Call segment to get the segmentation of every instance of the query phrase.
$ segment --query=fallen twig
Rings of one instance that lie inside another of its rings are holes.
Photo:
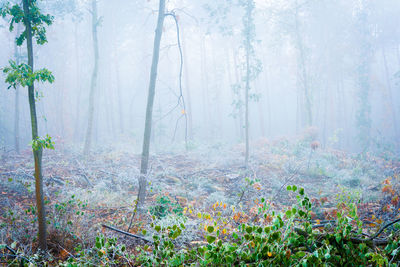
[[[24,260],[28,262],[33,263],[32,261],[25,257],[17,254],[17,252],[13,249],[7,245],[4,248],[11,252],[13,254],[6,254],[8,253],[0,254],[0,258],[10,256],[8,257],[19,258],[22,260],[22,264]]]
[[[277,192],[271,200],[272,203],[279,195],[282,190],[285,186],[286,185],[290,182],[298,175],[298,170],[299,172],[300,167],[296,169],[289,178],[285,181]]]
[[[112,230],[117,232],[128,236],[137,238],[150,243],[152,243],[154,242],[144,237],[127,232],[124,231],[114,227],[102,224],[102,227]]]
[[[399,219],[393,221],[389,223],[388,223],[382,227],[373,235],[369,238],[369,240],[373,240],[379,236],[385,229],[394,224],[398,222],[400,222],[400,218],[397,218]]]

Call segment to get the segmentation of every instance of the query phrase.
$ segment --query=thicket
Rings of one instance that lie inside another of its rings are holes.
[[[400,262],[400,219],[381,225],[376,232],[371,234],[371,222],[360,219],[358,210],[359,202],[350,197],[344,197],[337,205],[336,211],[331,214],[331,220],[313,220],[316,203],[305,194],[304,189],[294,185],[286,187],[290,194],[295,195],[296,203],[279,212],[275,210],[273,203],[263,198],[256,200],[256,212],[241,215],[225,203],[217,202],[212,206],[211,212],[195,213],[190,207],[182,207],[166,198],[159,198],[150,211],[152,215],[151,230],[153,234],[151,240],[135,235],[130,235],[146,242],[133,248],[118,242],[116,238],[108,238],[101,234],[96,237],[92,245],[85,248],[81,245],[74,246],[74,251],[64,252],[65,261],[53,257],[43,258],[39,255],[27,256],[16,250],[15,244],[10,246],[0,245],[3,251],[2,258],[7,260],[8,264],[26,266],[34,264],[45,264],[65,266],[181,266],[185,265],[204,266],[353,266],[397,266]],[[80,210],[86,204],[72,198],[68,202],[56,204],[53,210],[52,226],[72,238],[80,239],[73,234],[73,222],[68,214],[83,215]],[[184,234],[188,216],[196,216],[204,221],[201,226],[203,239],[190,242],[182,242],[178,239]],[[175,219],[175,224],[162,224],[159,220],[168,215]],[[393,188],[388,183],[383,189],[388,195]],[[27,215],[35,212],[30,210]],[[145,229],[142,235],[146,235]]]

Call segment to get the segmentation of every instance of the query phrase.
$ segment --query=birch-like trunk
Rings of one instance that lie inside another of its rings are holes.
[[[157,77],[157,73],[159,58],[160,46],[162,34],[165,15],[165,0],[160,0],[159,5],[159,11],[157,25],[155,33],[152,62],[150,75],[150,79],[148,91],[148,98],[146,112],[146,117],[144,134],[143,145],[141,160],[141,165],[139,181],[139,189],[137,203],[137,213],[143,213],[144,203],[145,203],[147,179],[148,166],[150,145],[150,141],[152,125],[152,117],[156,83]]]
[[[94,67],[91,80],[91,86],[89,96],[88,124],[87,129],[84,148],[84,155],[88,155],[90,152],[92,140],[93,121],[94,115],[94,109],[95,93],[97,89],[98,64],[99,58],[98,38],[97,31],[98,26],[97,7],[97,0],[92,0],[92,36],[93,40],[94,58]]]

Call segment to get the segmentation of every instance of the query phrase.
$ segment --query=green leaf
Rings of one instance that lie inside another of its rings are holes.
[[[307,254],[303,251],[299,251],[294,255],[298,258],[302,258]]]
[[[287,218],[289,218],[293,215],[292,214],[291,210],[287,210],[286,213],[285,213]]]
[[[338,233],[336,233],[335,236],[336,241],[338,244],[341,240],[341,235]]]
[[[246,228],[246,232],[249,234],[251,234],[253,232],[253,228],[251,226],[247,226]]]
[[[303,196],[304,194],[304,188],[300,188],[299,190],[299,194]]]
[[[208,225],[207,230],[209,233],[213,233],[214,231],[214,227],[213,226],[209,226]]]
[[[206,239],[209,244],[213,243],[216,239],[216,238],[217,237],[213,236],[210,235],[206,237]]]
[[[232,236],[234,239],[238,239],[238,234],[235,232],[233,232]]]

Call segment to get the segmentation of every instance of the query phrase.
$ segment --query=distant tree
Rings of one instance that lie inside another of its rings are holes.
[[[97,0],[92,0],[92,8],[91,12],[92,16],[92,36],[93,40],[94,60],[94,66],[92,75],[91,80],[91,84],[89,96],[88,122],[85,141],[84,150],[84,155],[88,155],[90,153],[92,138],[94,111],[95,92],[97,89],[97,83],[99,55],[98,38],[97,30],[99,25],[101,21],[98,17],[97,6]]]
[[[143,208],[146,195],[146,186],[147,182],[146,179],[148,168],[149,155],[150,145],[150,141],[152,125],[152,117],[156,83],[157,79],[157,73],[159,58],[160,46],[163,29],[164,20],[165,16],[165,0],[159,0],[159,9],[157,25],[155,33],[152,62],[150,74],[150,79],[148,91],[148,98],[147,102],[146,115],[144,135],[142,152],[140,173],[139,182],[139,189],[137,203],[137,209],[138,213],[143,212]]]
[[[358,52],[357,80],[358,90],[357,94],[358,98],[358,108],[356,117],[356,121],[358,129],[358,139],[360,143],[361,150],[365,152],[369,149],[371,138],[371,116],[370,118],[371,108],[369,98],[371,89],[370,80],[370,66],[373,55],[371,39],[372,35],[369,22],[368,9],[368,1],[363,0],[359,2],[355,16],[355,34],[358,44]]]
[[[238,116],[241,125],[244,129],[244,135],[246,147],[245,152],[245,166],[248,167],[249,155],[249,130],[250,126],[249,119],[249,103],[251,100],[258,101],[260,96],[251,92],[251,84],[255,81],[262,69],[261,61],[257,58],[255,50],[256,41],[256,28],[254,20],[254,13],[256,6],[255,0],[238,0],[234,1],[226,0],[204,5],[214,23],[218,25],[219,32],[223,35],[228,36],[233,34],[233,26],[239,10],[242,14],[242,42],[239,51],[238,60],[234,56],[235,67],[243,70],[243,75],[236,84],[232,85],[234,95],[233,104],[234,109],[233,116]],[[243,105],[244,107],[244,125],[242,125],[242,119]]]
[[[20,142],[19,144],[20,132],[19,122],[20,116],[20,107],[19,101],[20,97],[19,90],[18,88],[15,88],[15,97],[14,110],[15,108],[14,117],[14,135],[15,149],[18,154],[20,153]],[[19,46],[14,41],[14,57],[17,65],[20,64],[21,60],[22,60],[23,56],[21,53]],[[19,36],[20,34],[20,25],[18,25],[16,35]]]
[[[304,91],[298,95],[303,95],[305,103],[301,106],[305,107],[306,120],[305,118],[305,126],[309,127],[313,125],[312,100],[312,94],[309,79],[306,57],[306,49],[301,31],[301,27],[300,14],[299,16],[301,6],[306,5],[303,3],[299,5],[298,0],[296,0],[294,8],[295,20],[294,31],[295,39],[295,43],[298,53],[297,59],[298,63],[297,62],[298,72],[298,83],[300,84],[300,88],[299,92]],[[298,101],[301,103],[302,101]]]
[[[49,135],[42,139],[38,136],[38,127],[35,98],[38,94],[34,86],[35,81],[48,82],[52,83],[54,80],[52,73],[45,68],[34,72],[33,43],[33,38],[35,38],[37,44],[42,45],[47,42],[45,25],[51,25],[53,20],[52,16],[42,14],[37,4],[37,0],[23,0],[22,5],[16,4],[12,6],[8,3],[4,4],[0,9],[0,13],[2,17],[10,17],[10,31],[14,30],[14,24],[22,22],[26,29],[16,38],[16,45],[21,46],[26,39],[27,45],[28,64],[23,63],[18,64],[14,61],[10,60],[10,66],[4,68],[3,72],[7,75],[6,80],[10,88],[19,86],[28,87],[28,96],[29,100],[32,134],[32,145],[35,167],[35,187],[38,224],[39,246],[42,251],[47,250],[46,233],[46,228],[45,209],[43,191],[42,162],[42,154],[43,148],[53,148],[53,144]]]
[[[250,95],[250,83],[256,79],[261,69],[261,65],[260,61],[256,58],[255,53],[254,44],[256,40],[255,38],[256,36],[255,25],[253,15],[255,7],[255,3],[254,0],[242,0],[238,3],[244,8],[245,12],[242,19],[243,25],[242,36],[243,34],[243,44],[245,51],[245,105],[245,140],[246,144],[245,159],[245,166],[248,167],[249,155],[249,97],[256,97],[256,95]]]

